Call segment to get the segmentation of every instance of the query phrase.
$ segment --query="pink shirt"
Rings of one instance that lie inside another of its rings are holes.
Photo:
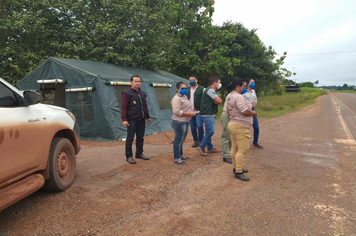
[[[197,85],[195,88],[190,87],[190,104],[191,102],[193,112],[198,113],[200,112],[196,110],[195,111],[194,102],[194,94],[196,90],[198,87]]]
[[[243,95],[240,94],[235,91],[234,91],[230,93],[230,95],[227,100],[227,108],[229,115],[230,121],[244,126],[251,127],[253,122],[253,117],[251,116],[246,116],[241,113],[247,110],[252,110],[252,105],[245,99]]]
[[[172,98],[171,102],[172,110],[173,111],[172,120],[175,120],[183,122],[189,123],[192,117],[186,116],[182,116],[180,115],[184,112],[192,112],[192,106],[186,96],[187,95],[182,95],[178,93]]]

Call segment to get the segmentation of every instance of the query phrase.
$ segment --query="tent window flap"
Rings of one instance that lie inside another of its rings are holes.
[[[115,93],[119,104],[119,108],[121,106],[122,102],[122,92],[123,92],[130,88],[131,86],[131,84],[127,85],[117,85],[113,86],[115,90]]]
[[[88,91],[92,91],[93,89],[93,87],[85,87],[83,88],[76,88],[66,89],[66,92],[79,92]]]
[[[92,91],[78,91],[80,92],[71,93],[71,101],[72,107],[71,111],[75,116],[78,121],[91,121],[93,120],[92,101]]]
[[[121,86],[119,85],[124,86],[131,86],[131,83],[129,82],[113,81],[110,81],[109,84],[113,86]]]
[[[37,80],[37,83],[42,84],[48,84],[55,83],[53,84],[60,83],[65,83],[65,81],[61,79],[52,79],[50,80]]]
[[[168,83],[152,83],[152,86],[155,87],[163,87],[168,88],[172,87],[172,85]]]
[[[55,105],[63,107],[66,107],[66,103],[65,99],[66,99],[65,89],[65,85],[62,83],[45,83],[40,85],[40,92],[42,95],[42,103],[51,105]]]
[[[169,92],[169,88],[165,87],[154,87],[156,93],[157,99],[158,105],[159,103],[160,110],[171,109],[171,105],[170,100],[171,102],[171,97]]]

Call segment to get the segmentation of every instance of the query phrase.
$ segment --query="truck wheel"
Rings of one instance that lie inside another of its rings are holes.
[[[57,192],[62,191],[70,187],[73,182],[75,177],[76,165],[76,157],[73,145],[68,139],[64,138],[55,138],[52,142],[49,155],[49,179],[47,179],[43,187],[45,191]]]

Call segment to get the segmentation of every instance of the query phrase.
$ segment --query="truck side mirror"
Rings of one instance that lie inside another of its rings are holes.
[[[42,98],[42,97],[39,93],[32,91],[24,91],[23,94],[25,102],[26,107],[27,106],[35,104],[41,102]]]

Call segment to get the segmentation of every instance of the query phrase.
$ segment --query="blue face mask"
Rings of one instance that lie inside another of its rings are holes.
[[[187,88],[181,88],[180,90],[180,94],[183,95],[187,94],[188,91]]]
[[[243,87],[243,91],[242,89],[241,94],[243,94],[247,92],[246,86],[244,89]]]
[[[194,81],[190,81],[189,83],[192,87],[193,86],[196,84],[196,81],[192,80]]]
[[[251,83],[250,85],[250,89],[251,87],[252,89],[255,87],[255,83]]]

